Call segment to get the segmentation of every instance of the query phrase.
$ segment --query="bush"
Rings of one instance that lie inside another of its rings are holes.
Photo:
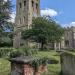
[[[12,47],[13,46],[13,42],[11,38],[7,37],[1,37],[0,40],[0,47]]]
[[[10,53],[9,57],[12,58],[18,57],[22,55],[21,50],[20,52],[17,48],[16,50],[14,50]]]
[[[37,50],[32,49],[25,47],[26,48],[21,48],[17,49],[13,48],[0,48],[0,57],[8,57],[12,58],[22,56],[30,56],[37,53]]]
[[[32,55],[37,53],[37,50],[26,47],[23,47],[19,49],[20,53],[25,56],[32,56]]]
[[[7,48],[0,48],[0,57],[9,57],[11,52],[15,50],[15,48],[11,48],[5,47]]]

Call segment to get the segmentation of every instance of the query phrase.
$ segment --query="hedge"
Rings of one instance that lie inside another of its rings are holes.
[[[37,50],[35,50],[28,48],[18,48],[20,49],[11,48],[5,47],[7,48],[0,48],[0,58],[3,57],[10,57],[10,58],[22,56],[30,56],[37,53]]]
[[[0,48],[0,57],[9,57],[11,52],[13,51],[17,51],[15,50],[17,49],[13,48],[3,47],[5,48]]]

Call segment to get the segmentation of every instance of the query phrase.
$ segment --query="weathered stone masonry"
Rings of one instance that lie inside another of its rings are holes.
[[[16,48],[20,47],[22,45],[21,34],[21,30],[23,30],[31,28],[32,21],[33,17],[37,17],[40,16],[40,0],[16,0],[16,16],[15,20],[14,33],[13,46]]]
[[[75,55],[72,55],[74,54],[67,52],[69,53],[66,52],[64,53],[62,53],[61,56],[61,70],[63,74],[64,75],[75,75]]]

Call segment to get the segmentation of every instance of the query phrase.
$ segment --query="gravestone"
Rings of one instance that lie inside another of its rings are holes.
[[[47,66],[45,65],[43,63],[39,65],[39,67],[37,68],[37,70],[34,68],[34,66],[33,66],[34,64],[31,63],[34,63],[34,61],[36,61],[39,62],[40,61],[40,58],[37,57],[25,56],[24,57],[16,57],[16,58],[12,58],[9,60],[11,62],[11,75],[41,75],[43,73],[47,71]],[[36,65],[35,65],[36,66]]]

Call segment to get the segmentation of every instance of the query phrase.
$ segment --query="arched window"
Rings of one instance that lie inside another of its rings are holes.
[[[32,7],[34,7],[34,1],[32,1]]]
[[[24,6],[26,6],[26,0],[24,2]]]
[[[23,7],[22,6],[21,2],[20,4],[19,2],[19,8]]]
[[[66,47],[67,46],[69,46],[69,41],[67,39],[65,42]]]

